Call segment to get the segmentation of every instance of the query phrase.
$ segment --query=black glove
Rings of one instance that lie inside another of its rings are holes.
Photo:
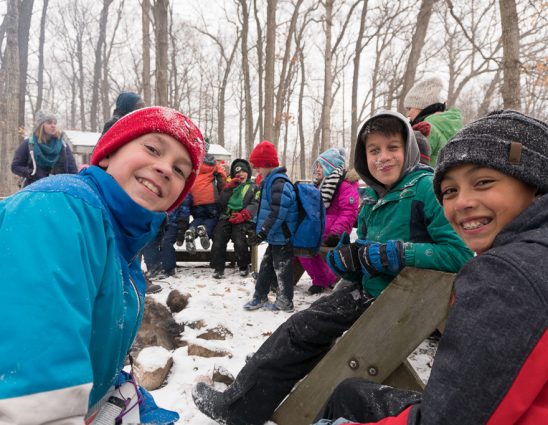
[[[334,247],[338,244],[341,236],[333,233],[328,233],[330,234],[327,234],[323,242],[323,245],[329,247]]]
[[[247,238],[247,244],[250,246],[256,246],[263,242],[266,238],[266,234],[262,231],[258,233],[252,232],[248,233]]]

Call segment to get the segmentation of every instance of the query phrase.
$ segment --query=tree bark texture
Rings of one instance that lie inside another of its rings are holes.
[[[267,0],[267,22],[266,26],[267,30],[266,38],[265,59],[265,69],[264,122],[264,138],[272,142],[274,134],[274,90],[275,84],[274,80],[275,68],[276,36],[276,14],[277,0]]]
[[[47,12],[49,0],[44,0],[42,10],[40,25],[39,41],[38,58],[38,66],[37,87],[36,110],[40,110],[42,108],[43,96],[43,85],[44,63],[44,55],[45,33],[46,22]]]
[[[29,34],[34,0],[22,0],[20,7],[18,31],[19,63],[20,74],[19,83],[19,94],[20,92],[18,111],[18,128],[22,130],[25,126],[25,105],[27,80],[28,58],[28,54]]]
[[[142,73],[143,95],[143,99],[146,105],[151,105],[150,61],[150,8],[151,10],[150,0],[142,0],[142,48],[143,66]]]
[[[156,77],[155,104],[163,106],[168,106],[168,20],[169,0],[156,0],[154,4],[155,37],[156,45],[156,68],[155,73]]]
[[[321,119],[321,137],[320,152],[324,151],[330,146],[331,140],[331,118],[332,96],[332,86],[333,82],[332,67],[332,49],[331,47],[333,19],[333,0],[325,0],[325,13],[324,24],[325,38],[324,61],[324,82],[323,99]]]
[[[242,12],[241,46],[243,81],[244,86],[245,122],[245,150],[247,155],[249,155],[254,146],[253,127],[253,109],[251,95],[251,88],[249,64],[248,47],[249,21],[249,12],[247,2],[244,0],[239,0]]]
[[[520,103],[520,69],[519,22],[515,0],[499,0],[501,19],[503,54],[503,75],[502,96],[505,109],[507,108],[519,110],[521,106]]]

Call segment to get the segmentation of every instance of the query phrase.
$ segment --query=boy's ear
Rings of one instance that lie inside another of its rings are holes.
[[[109,167],[108,166],[110,161],[110,156],[106,156],[105,158],[101,159],[101,160],[98,165],[100,165],[98,166],[105,169]]]

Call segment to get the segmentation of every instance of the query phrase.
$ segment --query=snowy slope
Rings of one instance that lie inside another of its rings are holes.
[[[210,358],[188,356],[186,347],[179,348],[172,353],[174,364],[166,386],[152,393],[160,406],[177,411],[181,417],[180,424],[199,425],[211,425],[216,423],[199,412],[192,401],[191,392],[192,386],[199,381],[208,381],[211,377],[213,368],[219,366],[223,367],[235,376],[244,364],[247,355],[254,352],[273,331],[293,313],[273,312],[262,310],[247,312],[241,307],[252,297],[254,286],[253,277],[241,278],[236,269],[226,268],[225,279],[217,280],[211,277],[212,271],[204,264],[179,263],[176,275],[159,283],[163,288],[162,292],[151,296],[160,302],[165,303],[167,296],[172,288],[191,295],[188,306],[180,312],[174,315],[175,321],[186,324],[182,339],[190,343],[197,343],[206,348],[228,352],[230,356]],[[296,312],[305,309],[319,296],[308,295],[307,290],[311,283],[310,278],[305,274],[295,288],[294,303]],[[411,357],[412,363],[424,380],[429,375],[432,350],[425,342]],[[234,335],[222,341],[207,341],[195,337],[205,331],[220,325],[226,328]],[[200,329],[192,329],[190,325],[201,320],[205,326]],[[219,389],[223,388],[224,384],[217,384]]]

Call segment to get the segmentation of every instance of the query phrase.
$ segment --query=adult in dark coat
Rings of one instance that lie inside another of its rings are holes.
[[[11,165],[11,169],[13,173],[21,177],[21,187],[24,187],[40,179],[50,175],[67,173],[74,174],[78,172],[75,160],[69,146],[64,140],[64,134],[59,131],[57,127],[57,116],[50,112],[41,110],[36,113],[35,126],[34,130],[31,136],[23,141],[16,151]]]
[[[136,93],[123,91],[118,95],[116,102],[116,106],[113,112],[112,118],[105,123],[102,133],[103,134],[119,119],[129,113],[133,111],[144,107],[145,104],[141,96]]]

